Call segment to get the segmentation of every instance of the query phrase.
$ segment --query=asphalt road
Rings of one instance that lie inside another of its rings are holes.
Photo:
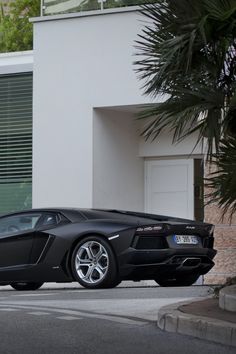
[[[122,287],[106,290],[88,290],[71,286],[67,287],[57,286],[57,288],[45,288],[32,292],[19,292],[2,287],[0,291],[0,354],[16,353],[21,354],[35,354],[42,353],[47,354],[61,353],[65,354],[69,353],[84,354],[90,353],[107,354],[126,353],[133,354],[160,354],[164,353],[199,354],[232,354],[236,352],[231,348],[186,336],[163,332],[156,327],[157,309],[168,304],[197,298],[208,295],[211,290],[207,287],[198,286],[183,288],[137,287],[128,288]]]

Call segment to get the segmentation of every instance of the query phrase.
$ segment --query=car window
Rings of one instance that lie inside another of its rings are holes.
[[[42,227],[57,225],[59,221],[60,220],[58,215],[53,213],[46,213],[48,214],[44,214],[44,215],[41,222],[40,223],[39,227],[41,228]]]
[[[0,236],[5,236],[3,235],[22,233],[22,232],[34,229],[37,223],[41,216],[41,214],[20,214],[22,215],[17,215],[6,217],[0,219]]]

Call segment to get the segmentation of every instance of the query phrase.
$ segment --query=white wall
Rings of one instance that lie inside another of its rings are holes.
[[[131,120],[132,104],[134,109],[139,105],[150,103],[150,99],[142,95],[141,87],[143,83],[139,81],[134,71],[135,50],[134,46],[143,25],[141,14],[129,8],[94,13],[90,15],[78,14],[55,16],[36,19],[34,26],[34,63],[33,124],[33,207],[49,206],[110,207],[143,210],[143,171],[141,161],[137,158],[138,154],[143,157],[154,157],[172,155],[189,155],[195,142],[191,140],[176,146],[171,146],[171,137],[163,136],[155,143],[145,142],[141,139],[138,148],[138,135],[134,131],[131,135],[132,118]],[[119,110],[127,106],[131,107],[126,115],[105,112],[105,107]],[[108,174],[104,177],[103,169],[106,162]],[[120,135],[121,146],[117,143]],[[114,190],[114,182],[118,188]]]
[[[135,12],[119,12],[105,15],[77,17],[54,20],[47,16],[45,21],[34,23],[34,93],[33,114],[34,118],[33,135],[33,207],[53,205],[91,207],[93,203],[92,188],[93,159],[92,130],[93,107],[146,103],[140,88],[141,84],[137,79],[132,62],[134,58],[134,43],[141,26],[140,15]]]
[[[96,109],[94,112],[94,158],[93,167],[94,171],[93,194],[94,198],[93,203],[93,207],[102,208],[114,208],[130,210],[143,211],[144,207],[144,163],[143,159],[138,157],[139,136],[133,115],[128,113],[111,110]]]

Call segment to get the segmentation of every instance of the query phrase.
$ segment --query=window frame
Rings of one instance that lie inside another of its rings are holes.
[[[33,227],[25,229],[23,229],[8,231],[6,233],[2,233],[0,230],[0,239],[3,238],[12,236],[16,236],[27,233],[31,233],[35,231],[37,227],[37,225],[42,216],[42,214],[41,212],[37,212],[31,213],[32,212],[28,212],[26,213],[22,213],[14,214],[3,216],[0,219],[0,225],[1,227],[1,222],[5,220],[6,220],[7,223],[8,218],[10,222],[8,224],[7,228],[12,227],[17,227],[19,226],[14,223],[14,219],[18,218],[20,221],[20,218],[31,218],[31,223],[33,219],[33,217],[39,216],[38,217],[38,219]],[[10,225],[11,223],[11,218],[12,220],[12,225]]]

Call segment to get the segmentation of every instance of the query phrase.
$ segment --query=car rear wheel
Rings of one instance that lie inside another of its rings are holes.
[[[10,284],[12,288],[16,289],[14,290],[22,291],[27,290],[25,291],[30,290],[36,290],[40,288],[43,284],[42,282],[15,282]]]
[[[73,274],[75,279],[84,287],[93,289],[98,288],[108,288],[115,287],[120,281],[118,275],[116,260],[112,249],[107,241],[100,237],[96,236],[87,236],[82,240],[78,243],[73,252],[71,260],[71,265]]]
[[[198,274],[192,274],[190,275],[186,275],[178,276],[171,278],[156,278],[155,281],[161,286],[165,287],[169,287],[174,286],[172,287],[183,286],[190,286],[196,282],[200,275]]]

